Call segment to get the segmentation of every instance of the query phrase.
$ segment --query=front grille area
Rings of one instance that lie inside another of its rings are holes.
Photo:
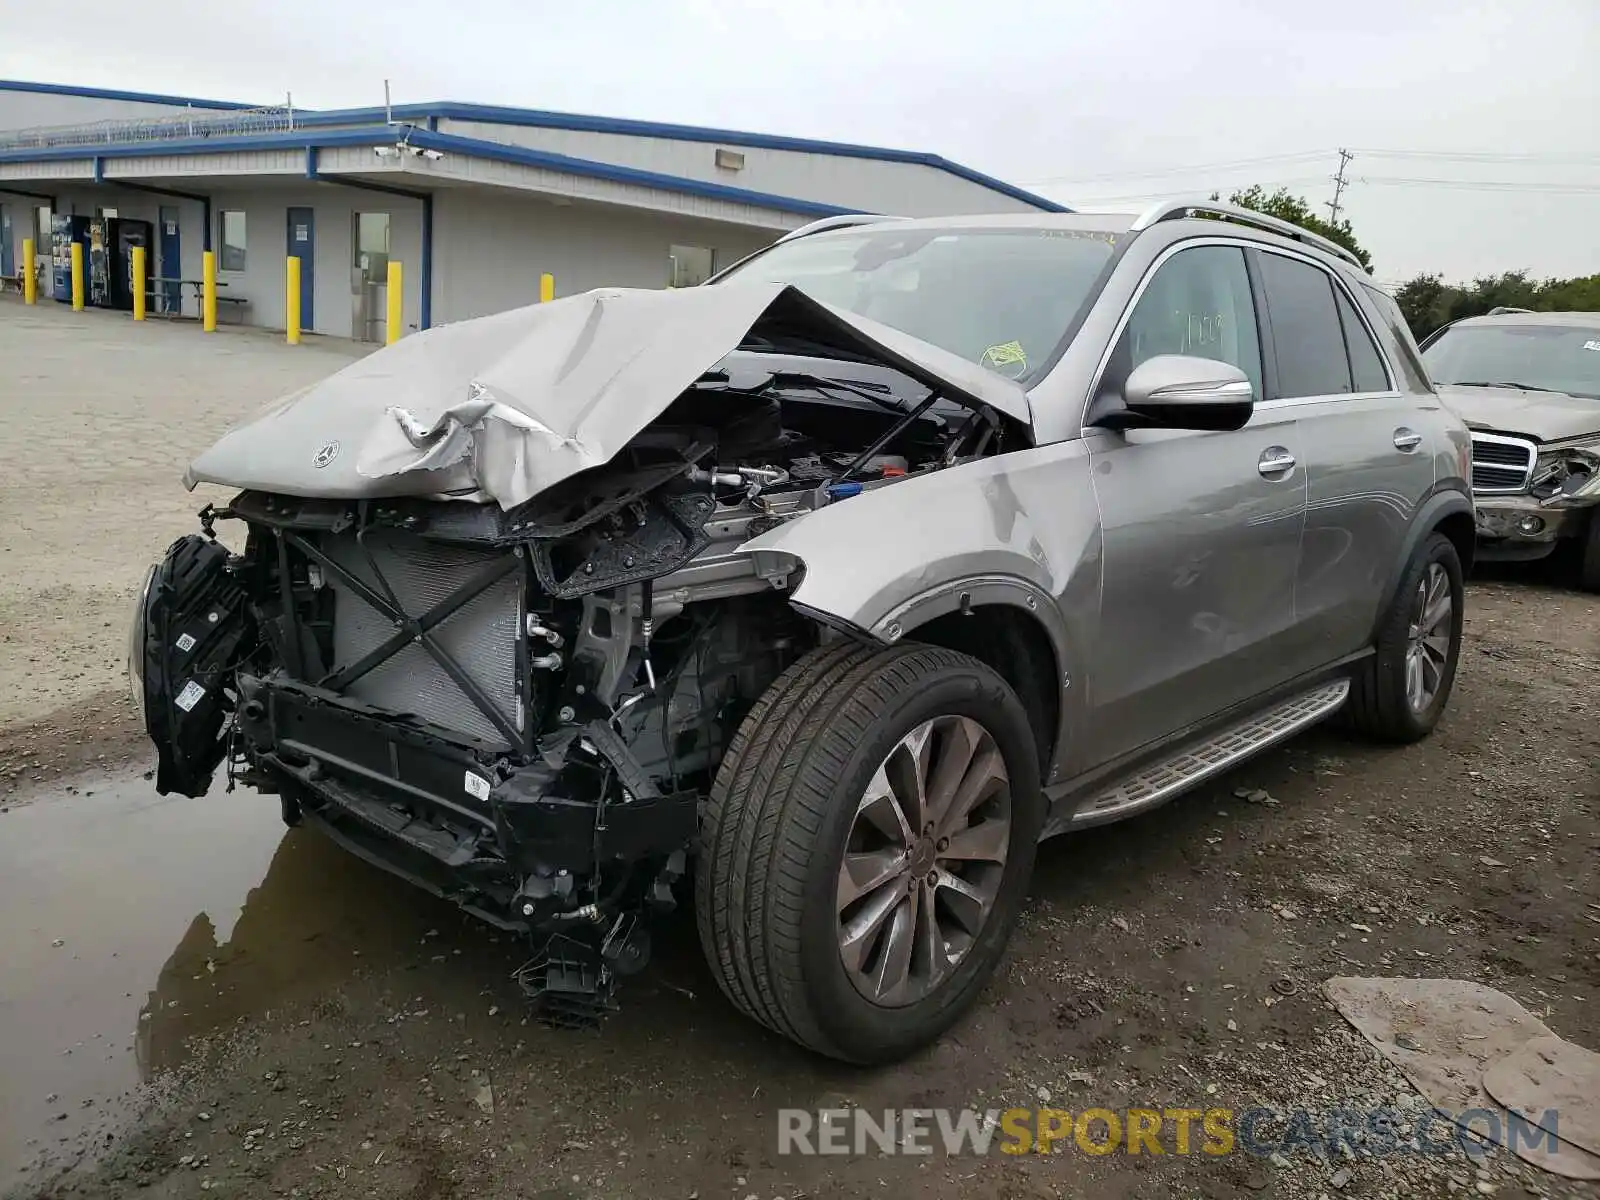
[[[1511,494],[1523,492],[1529,484],[1537,456],[1537,446],[1529,440],[1492,434],[1472,433],[1472,485],[1475,493]]]
[[[353,533],[323,536],[321,550],[383,597],[391,591],[409,617],[421,616],[506,553],[433,543],[400,533],[373,531],[364,539],[371,563]],[[517,646],[523,622],[521,573],[513,571],[434,627],[431,635],[515,730],[524,728],[517,676]],[[471,699],[425,647],[413,642],[344,689],[350,697],[398,713],[408,713],[444,728],[466,733],[507,748],[512,744],[503,731]],[[336,668],[353,665],[396,632],[392,622],[335,575],[328,580],[335,593],[334,646]]]

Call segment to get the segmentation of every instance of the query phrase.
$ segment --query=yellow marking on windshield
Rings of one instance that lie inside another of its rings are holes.
[[[1019,341],[1014,340],[1007,343],[990,346],[980,356],[980,364],[1012,378],[1018,377],[1027,368],[1027,355]]]

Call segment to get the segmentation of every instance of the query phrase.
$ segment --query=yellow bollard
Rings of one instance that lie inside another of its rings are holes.
[[[390,260],[387,267],[387,287],[386,344],[393,344],[400,339],[403,317],[403,270],[401,262]]]
[[[33,238],[23,240],[23,270],[24,278],[23,283],[24,299],[26,304],[33,305],[37,302],[36,256]]]
[[[71,243],[70,254],[71,284],[71,299],[73,311],[83,311],[85,307],[85,288],[83,254],[83,245],[75,241]]]
[[[217,307],[216,302],[216,260],[214,251],[203,251],[202,290],[202,323],[204,332],[214,332],[216,328]]]
[[[301,262],[298,256],[289,256],[287,260],[286,277],[286,339],[288,344],[299,344],[300,340],[301,301],[300,272]]]
[[[132,316],[134,321],[144,321],[146,314],[146,247],[134,245],[131,250]]]
[[[549,302],[555,298],[553,274],[545,273],[540,275],[540,302]]]

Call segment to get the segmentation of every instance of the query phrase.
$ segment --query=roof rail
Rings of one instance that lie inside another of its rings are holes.
[[[1138,232],[1161,222],[1196,215],[1213,216],[1278,234],[1315,247],[1339,258],[1365,272],[1366,268],[1352,251],[1329,239],[1286,221],[1239,206],[1210,201],[1163,201],[1150,207],[1136,218],[1129,231]]]
[[[1518,314],[1532,314],[1534,310],[1522,307],[1502,306],[1496,306],[1489,311],[1487,315]]]
[[[778,243],[791,241],[802,237],[832,229],[896,220],[908,219],[901,216],[865,213],[851,213],[824,217],[788,232],[778,239]]]

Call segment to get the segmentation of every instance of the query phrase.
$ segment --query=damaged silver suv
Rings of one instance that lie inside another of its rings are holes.
[[[588,1020],[612,1007],[615,982],[648,959],[650,918],[691,894],[711,972],[742,1011],[817,1052],[857,1062],[893,1060],[934,1039],[970,1004],[1004,953],[1042,837],[1138,814],[1326,716],[1401,743],[1431,731],[1452,692],[1474,530],[1467,430],[1438,401],[1397,311],[1340,248],[1266,217],[1212,206],[1164,206],[1141,216],[1041,215],[913,220],[837,218],[794,232],[695,290],[605,290],[427,331],[370,356],[239,426],[193,462],[186,477],[241,489],[151,571],[133,627],[133,667],[164,793],[204,794],[218,766],[362,856],[533,942],[519,981],[552,1020]]]

